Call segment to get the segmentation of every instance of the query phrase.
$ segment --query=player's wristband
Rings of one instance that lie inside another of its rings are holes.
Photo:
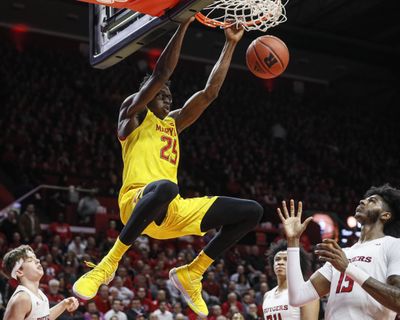
[[[371,276],[369,275],[361,269],[355,266],[354,264],[350,263],[349,263],[347,269],[346,267],[345,273],[348,275],[356,282],[361,286],[363,285],[366,280]]]

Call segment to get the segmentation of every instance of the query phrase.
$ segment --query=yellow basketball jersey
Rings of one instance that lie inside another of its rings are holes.
[[[120,141],[122,148],[122,156],[124,165],[123,174],[123,184],[120,191],[120,197],[130,189],[142,187],[151,182],[162,179],[167,179],[177,183],[177,173],[180,151],[179,146],[179,142],[174,119],[169,116],[162,120],[158,118],[148,109],[144,121],[125,139]]]

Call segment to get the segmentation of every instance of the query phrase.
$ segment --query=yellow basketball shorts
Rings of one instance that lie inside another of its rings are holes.
[[[142,233],[156,239],[169,239],[176,238],[188,235],[195,235],[202,236],[207,232],[202,232],[200,228],[201,221],[208,210],[218,197],[216,196],[211,197],[183,198],[178,194],[171,202],[168,207],[167,214],[160,226],[153,221]],[[119,203],[121,221],[125,225],[130,217],[136,204],[141,197],[145,186],[140,188],[130,190],[121,196]]]

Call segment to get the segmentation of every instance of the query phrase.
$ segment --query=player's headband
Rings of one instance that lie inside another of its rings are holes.
[[[17,272],[21,267],[24,261],[24,258],[20,258],[15,264],[11,272],[11,277],[16,280],[18,280],[16,274]],[[26,250],[26,256],[30,258],[35,258],[35,254],[31,251],[30,250]]]

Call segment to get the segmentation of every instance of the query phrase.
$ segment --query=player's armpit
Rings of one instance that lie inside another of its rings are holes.
[[[31,311],[31,300],[28,294],[24,292],[20,292],[11,300],[9,302],[6,309],[4,316],[4,320],[24,320],[26,317]]]
[[[315,300],[307,304],[300,308],[301,314],[301,320],[318,320],[319,318],[320,301],[319,300]]]
[[[314,287],[320,297],[322,297],[328,294],[330,290],[330,286],[331,284],[320,272],[316,271],[310,278],[310,280]]]

